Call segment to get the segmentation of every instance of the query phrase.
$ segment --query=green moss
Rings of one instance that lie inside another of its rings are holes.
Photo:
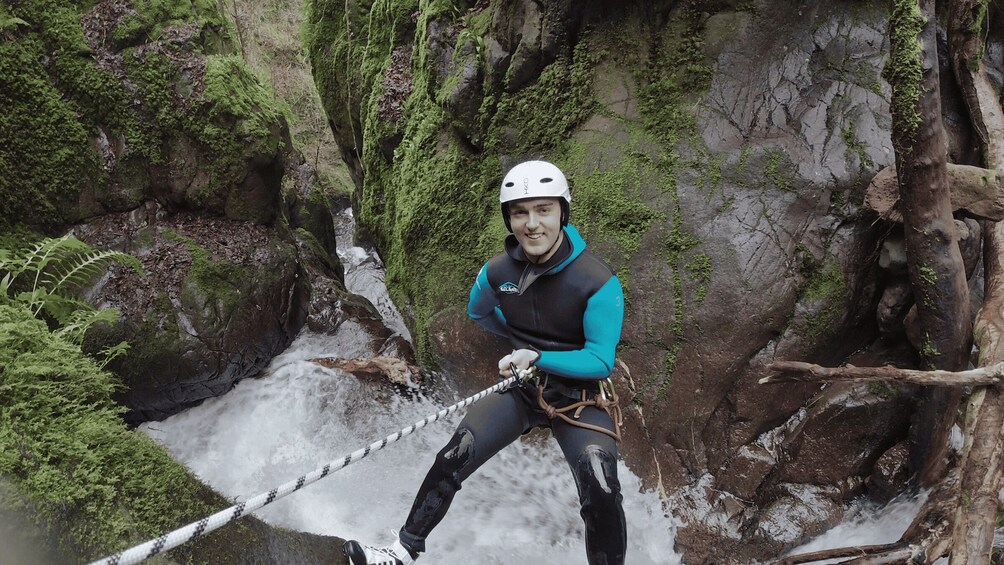
[[[131,150],[154,163],[162,163],[169,152],[182,156],[193,153],[207,157],[198,161],[198,166],[207,170],[208,180],[199,190],[186,194],[195,205],[240,219],[257,219],[254,212],[228,208],[227,195],[233,185],[244,177],[249,156],[278,155],[282,143],[280,134],[289,115],[289,108],[276,99],[273,91],[251,72],[243,60],[233,55],[212,55],[207,57],[201,97],[190,93],[189,108],[180,108],[175,92],[189,90],[192,86],[179,67],[163,54],[149,50],[126,57],[130,75],[141,90],[143,99],[152,119],[133,119],[126,122],[126,138]]]
[[[936,271],[932,268],[927,266],[922,266],[919,270],[919,274],[921,279],[926,285],[933,286],[937,285],[937,275]]]
[[[918,270],[918,277],[925,287],[921,289],[922,298],[917,302],[922,302],[927,308],[934,308],[934,304],[938,279],[938,274],[934,269],[928,266],[921,266]]]
[[[671,148],[679,140],[696,133],[696,119],[691,109],[693,95],[707,90],[711,85],[712,68],[703,51],[706,14],[702,10],[699,2],[692,0],[684,2],[663,34],[648,65],[637,65],[639,85],[638,102],[645,126]]]
[[[682,350],[683,343],[679,340],[675,340],[672,346],[667,352],[662,365],[658,373],[654,375],[652,381],[658,384],[655,397],[657,402],[664,399],[672,383],[676,365],[677,365],[680,351]]]
[[[973,6],[974,9],[962,11],[963,23],[963,28],[967,33],[977,37],[982,36],[986,33],[986,19],[988,11],[988,2],[982,1]],[[986,47],[986,41],[978,41],[979,48],[966,63],[970,71],[975,73],[978,72],[984,58]]]
[[[595,145],[588,145],[578,141],[570,141],[566,159],[557,163],[563,170],[568,171],[573,188],[573,222],[594,244],[603,241],[616,243],[618,263],[627,262],[640,248],[641,238],[658,220],[665,219],[663,215],[645,203],[641,192],[643,187],[659,183],[660,173],[651,160],[637,153],[630,153],[612,164],[609,168],[600,169],[595,166]]]
[[[64,539],[67,552],[85,558],[97,558],[171,529],[190,517],[209,513],[212,509],[202,502],[204,488],[181,466],[144,434],[126,429],[119,416],[123,409],[111,399],[120,386],[114,376],[101,370],[78,347],[50,333],[45,325],[27,311],[0,305],[0,385],[0,473],[20,487],[40,511],[41,526],[51,529],[68,522],[71,526]]]
[[[283,119],[292,120],[291,111],[285,103],[276,98],[274,90],[261,78],[254,74],[240,57],[232,55],[215,55],[207,57],[203,94],[205,118],[208,118],[207,129],[236,120],[238,127],[235,131],[224,131],[222,137],[240,142],[276,142],[270,135],[271,129],[279,125]],[[215,136],[203,140],[207,143],[221,141],[215,128],[211,132]],[[262,147],[258,152],[273,152],[275,147]]]
[[[591,37],[583,37],[576,46],[570,57],[562,55],[544,69],[535,83],[527,86],[512,94],[503,93],[494,107],[482,107],[482,120],[488,120],[485,152],[492,153],[529,154],[542,151],[557,153],[574,128],[582,123],[598,109],[592,90],[594,69],[602,54],[592,47]]]
[[[931,370],[937,369],[938,365],[934,360],[942,354],[934,343],[930,335],[931,334],[926,334],[923,346],[920,351],[921,355]]]
[[[162,0],[131,3],[137,13],[112,30],[103,45],[125,65],[125,79],[120,68],[98,59],[85,41],[81,19],[91,5],[62,1],[26,0],[10,6],[10,16],[21,21],[0,44],[0,153],[0,229],[16,218],[50,232],[78,219],[78,196],[85,191],[116,206],[129,207],[144,199],[143,191],[149,184],[149,164],[164,164],[167,148],[195,139],[211,170],[211,191],[232,186],[233,180],[242,178],[248,148],[275,152],[282,110],[237,63],[228,57],[210,58],[207,71],[208,98],[192,99],[194,83],[203,78],[191,67],[185,76],[170,59],[180,48],[189,53],[214,52],[226,42],[224,25],[213,0]],[[164,28],[195,21],[193,40],[182,44],[168,42],[140,50],[129,45],[156,37]],[[106,140],[116,153],[115,169],[107,169],[97,149],[100,140]],[[112,179],[134,191],[112,196],[106,187]]]
[[[892,97],[890,109],[894,118],[893,123],[894,132],[892,137],[897,154],[905,154],[912,151],[912,145],[921,121],[918,109],[921,83],[923,77],[922,54],[919,36],[926,22],[921,13],[919,5],[915,0],[895,0],[889,22],[890,37],[890,57],[883,71],[883,76],[892,87]]]
[[[170,26],[184,24],[196,19],[202,27],[224,28],[225,24],[215,0],[136,0],[131,5],[135,11],[127,16],[121,24],[115,27],[110,38],[120,45],[131,45],[143,42],[155,41],[161,38],[163,31]]]
[[[0,128],[0,228],[9,229],[14,221],[32,218],[37,226],[49,230],[70,220],[65,209],[76,201],[76,195],[85,187],[94,184],[102,178],[97,155],[90,144],[88,127],[77,117],[81,107],[54,85],[38,54],[45,49],[43,40],[36,38],[22,42],[0,41]],[[78,55],[71,53],[56,53],[56,59],[77,59]]]
[[[823,308],[811,309],[805,318],[803,332],[813,338],[824,336],[838,328],[834,327],[843,314],[848,294],[848,290],[839,263],[833,259],[824,263],[821,268],[815,270],[809,279],[803,291],[803,299],[819,303]]]
[[[790,170],[791,165],[790,161],[782,151],[769,151],[769,160],[765,169],[765,178],[771,182],[776,188],[784,192],[791,192],[794,190],[793,186],[794,172]]]
[[[713,265],[711,257],[705,253],[698,253],[687,263],[686,268],[691,277],[697,284],[695,292],[695,297],[698,303],[703,302],[707,295],[708,287],[712,279]]]
[[[695,182],[695,187],[707,194],[709,200],[721,189],[724,178],[722,170],[724,159],[724,155],[710,155],[705,162],[699,168],[700,173]]]
[[[684,272],[697,282],[695,289],[695,299],[698,304],[704,300],[711,277],[711,260],[706,254],[698,253],[688,261],[686,257],[701,241],[686,229],[682,210],[677,205],[672,216],[670,230],[663,243],[662,253],[672,274],[672,292],[673,308],[670,326],[674,339],[660,372],[652,377],[650,382],[658,383],[656,398],[661,400],[667,392],[676,363],[684,342],[685,321],[689,305],[684,292],[685,285]]]
[[[187,281],[194,283],[196,289],[208,300],[219,305],[219,312],[232,312],[241,299],[238,290],[242,286],[242,282],[250,279],[252,274],[246,267],[227,261],[214,261],[209,251],[193,240],[169,231],[164,236],[184,244],[191,256],[192,261]]]
[[[856,156],[862,168],[870,170],[874,168],[874,163],[867,154],[865,145],[856,137],[856,127],[854,121],[849,121],[844,126],[841,132],[842,137],[850,154]]]
[[[890,399],[895,398],[898,394],[898,390],[889,383],[882,381],[869,381],[867,384],[867,388],[870,393],[882,399]]]

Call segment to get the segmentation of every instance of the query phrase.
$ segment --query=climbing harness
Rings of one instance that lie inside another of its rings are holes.
[[[545,384],[538,382],[536,386],[538,405],[545,413],[549,419],[559,418],[571,425],[599,432],[610,436],[616,441],[621,441],[620,427],[623,423],[623,419],[619,404],[619,399],[614,388],[612,379],[608,378],[598,382],[599,388],[592,398],[588,398],[588,393],[585,389],[581,390],[580,400],[566,407],[558,408],[548,403],[544,398]],[[582,410],[589,406],[595,406],[605,411],[610,417],[614,426],[613,432],[601,426],[593,425],[579,420]],[[566,413],[575,411],[570,418]]]
[[[521,380],[528,380],[534,376],[534,371],[520,371],[511,365],[512,376],[487,389],[475,394],[399,431],[339,459],[334,460],[323,467],[238,504],[139,545],[91,563],[90,565],[128,565],[135,564],[178,546],[192,541],[240,517],[259,509],[365,457],[405,437],[430,424],[495,392],[506,389]]]

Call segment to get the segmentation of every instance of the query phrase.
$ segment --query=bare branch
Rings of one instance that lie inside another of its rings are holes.
[[[854,546],[830,549],[790,556],[774,563],[771,565],[795,565],[839,558],[849,557],[858,558],[891,553],[906,548],[906,544],[902,543],[896,543],[892,544],[888,544],[861,546]]]
[[[852,365],[830,368],[804,362],[790,361],[778,361],[768,365],[767,369],[773,373],[760,379],[759,384],[771,384],[783,382],[840,381],[850,382],[889,381],[935,386],[958,386],[998,384],[1004,382],[1004,361],[988,367],[956,372],[940,370],[924,371],[887,366],[879,367],[857,367]]]

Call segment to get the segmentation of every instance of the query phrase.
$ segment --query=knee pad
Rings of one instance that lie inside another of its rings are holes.
[[[617,462],[615,457],[598,446],[590,445],[585,448],[576,460],[574,473],[583,512],[590,508],[608,508],[612,506],[619,506],[622,500],[621,489],[617,475]]]

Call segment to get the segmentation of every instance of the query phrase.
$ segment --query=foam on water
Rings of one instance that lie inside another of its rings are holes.
[[[926,501],[929,493],[923,492],[917,495],[898,497],[887,504],[881,505],[869,502],[857,502],[851,506],[840,523],[823,534],[789,552],[790,555],[809,553],[828,549],[885,544],[897,542],[916,516]],[[846,559],[834,559],[825,561],[813,562],[820,565],[839,562]],[[936,560],[934,565],[946,565],[947,559]]]

